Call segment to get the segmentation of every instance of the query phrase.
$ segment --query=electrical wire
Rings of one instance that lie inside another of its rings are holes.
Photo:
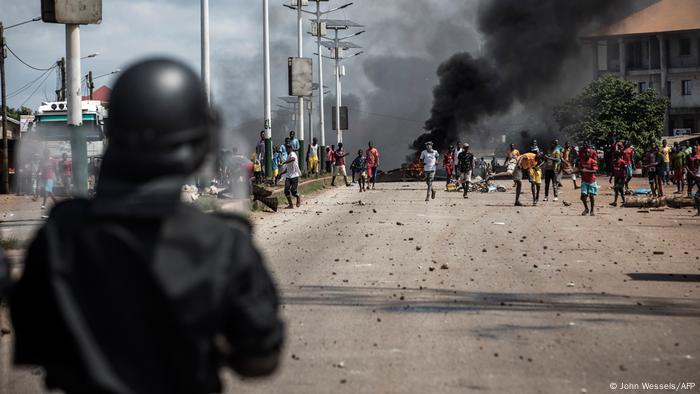
[[[38,85],[37,86],[34,90],[24,101],[20,106],[21,107],[25,105],[34,95],[46,82],[50,74],[47,74],[44,78],[42,82]]]
[[[7,97],[8,99],[16,96],[20,94],[28,89],[32,86],[39,80],[56,67],[54,65],[54,67],[46,71],[45,71],[36,78],[14,91],[10,93],[8,93]]]
[[[12,55],[23,64],[28,67],[35,70],[40,71],[47,71],[55,67],[55,65],[49,68],[38,68],[33,66],[29,64],[23,60],[16,54],[12,50],[8,45],[4,45]]]

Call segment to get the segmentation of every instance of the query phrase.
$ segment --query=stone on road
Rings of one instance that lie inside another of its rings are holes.
[[[687,210],[669,210],[641,216],[635,210],[607,207],[607,196],[600,196],[597,217],[580,217],[581,204],[543,203],[536,207],[513,207],[514,193],[473,193],[467,201],[458,193],[439,192],[436,199],[426,204],[421,183],[409,184],[382,184],[378,190],[360,194],[356,188],[336,188],[306,200],[302,208],[278,215],[254,214],[256,238],[282,291],[288,336],[282,370],[270,380],[242,383],[229,378],[231,393],[294,393],[361,392],[404,393],[488,391],[492,392],[549,393],[607,392],[611,382],[700,382],[700,303],[697,237],[700,221]],[[566,184],[562,200],[577,201],[578,195]],[[652,253],[666,249],[664,256]]]
[[[514,193],[472,193],[466,201],[460,193],[438,192],[436,200],[424,202],[424,184],[381,184],[377,190],[359,194],[357,188],[337,187],[305,199],[302,208],[278,213],[252,213],[256,240],[266,257],[282,295],[288,336],[280,371],[269,380],[240,380],[225,372],[228,393],[458,393],[470,392],[519,393],[607,393],[612,382],[644,383],[700,382],[700,254],[697,244],[700,221],[687,209],[675,209],[641,214],[632,209],[608,207],[609,191],[598,198],[599,209],[597,217],[581,217],[577,193],[567,184],[559,198],[575,203],[545,202],[538,206],[513,207]],[[0,337],[0,392],[35,394],[41,392],[39,369],[19,370],[10,367],[11,332]]]

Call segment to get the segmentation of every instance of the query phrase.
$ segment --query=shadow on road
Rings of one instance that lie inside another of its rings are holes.
[[[651,281],[674,282],[700,282],[700,275],[694,274],[683,274],[661,273],[628,273],[627,275],[632,279],[638,281]]]
[[[302,286],[298,288],[288,288],[283,290],[283,302],[288,305],[303,305],[357,307],[379,309],[386,312],[405,313],[441,313],[495,311],[522,312],[548,312],[627,315],[675,316],[700,318],[700,305],[693,300],[677,298],[643,297],[633,297],[611,294],[577,293],[509,293],[475,292],[440,289],[411,289],[359,287],[317,286]]]

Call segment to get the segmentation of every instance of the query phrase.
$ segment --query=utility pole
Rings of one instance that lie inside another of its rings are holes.
[[[301,172],[304,173],[305,164],[305,160],[302,160],[304,149],[304,127],[305,129],[304,120],[305,115],[304,113],[305,109],[304,104],[304,97],[300,96],[298,98],[298,116],[299,154],[300,157],[298,159]],[[302,0],[297,0],[297,7],[298,47],[298,57],[303,59],[303,23]]]
[[[336,94],[336,106],[335,110],[337,141],[339,143],[343,142],[343,132],[341,124],[342,89],[341,78],[342,72],[341,61],[344,57],[342,52],[346,49],[354,48],[356,49],[362,47],[352,42],[344,41],[364,33],[364,30],[342,37],[339,36],[339,30],[347,30],[354,28],[362,27],[363,26],[349,20],[328,20],[326,28],[335,31],[334,37],[329,41],[323,42],[322,45],[330,49],[332,56],[327,58],[335,60]],[[349,58],[357,56],[364,52],[360,51],[344,58]]]
[[[303,29],[302,13],[307,13],[315,16],[318,53],[319,86],[320,92],[319,96],[320,118],[321,150],[321,166],[325,166],[325,123],[324,108],[323,85],[322,51],[321,50],[323,44],[321,40],[324,36],[323,31],[323,23],[320,16],[338,11],[350,6],[354,3],[348,3],[321,13],[320,2],[325,0],[311,0],[317,3],[316,12],[306,11],[302,10],[302,0],[297,0],[297,6],[295,7],[286,5],[284,6],[296,10],[298,14],[298,40],[299,50],[298,57],[303,57],[302,35]],[[303,152],[304,138],[304,101],[303,97],[299,97],[298,102],[298,114],[297,116],[299,124],[300,142],[300,148]],[[337,29],[347,29],[350,27],[361,27],[354,23],[344,25],[334,27],[337,36]],[[314,98],[310,96],[310,101]]]
[[[56,92],[56,101],[65,101],[66,83],[66,67],[65,58],[63,57],[57,61],[56,64],[59,70],[60,88]]]
[[[324,90],[323,86],[324,82],[323,73],[323,63],[322,46],[321,42],[323,34],[322,29],[321,15],[320,6],[321,0],[316,0],[316,22],[317,30],[316,34],[317,42],[318,60],[319,98],[320,132],[321,140],[321,147],[319,152],[320,160],[320,165],[321,173],[325,168],[325,162],[326,156],[325,151],[326,147],[325,134],[325,124]]]
[[[312,119],[313,111],[313,97],[309,97],[308,108],[308,117],[309,139],[309,144],[310,146],[313,142],[314,136],[314,132]]]
[[[211,99],[210,84],[210,62],[209,39],[209,0],[201,0],[201,75],[208,103]]]
[[[81,80],[80,35],[80,25],[74,24],[66,24],[67,87],[66,91],[67,111],[67,123],[70,130],[72,159],[72,169],[74,186],[73,190],[75,196],[83,197],[87,195],[87,145],[85,135],[81,129],[82,123],[82,107]]]
[[[7,117],[6,86],[5,63],[6,54],[5,51],[4,25],[0,21],[0,80],[2,100],[2,171],[2,184],[3,194],[9,194],[10,190],[9,183],[9,154],[8,143],[7,124],[8,126]]]
[[[6,59],[6,43],[4,35],[5,30],[33,22],[39,21],[42,18],[34,18],[27,21],[15,24],[5,28],[2,22],[0,22],[0,88],[1,104],[0,115],[2,119],[0,123],[2,130],[2,189],[3,194],[10,194],[9,173],[9,148],[7,128],[7,109],[5,59]],[[17,138],[21,138],[21,133]]]
[[[337,143],[343,143],[343,137],[341,127],[341,119],[340,117],[342,101],[342,97],[340,75],[341,70],[340,67],[340,53],[341,49],[339,46],[339,40],[338,29],[335,29],[335,36],[334,41],[335,45],[334,52],[335,64],[336,86],[336,123],[337,139]]]
[[[86,77],[87,85],[87,86],[89,90],[89,100],[92,101],[93,99],[94,86],[93,73],[92,71],[89,71]]]
[[[265,149],[265,173],[267,177],[272,177],[272,162],[273,158],[272,145],[271,105],[271,92],[270,69],[270,55],[269,32],[269,0],[263,0],[263,51],[264,79],[264,127]]]

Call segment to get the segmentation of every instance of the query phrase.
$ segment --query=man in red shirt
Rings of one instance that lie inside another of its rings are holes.
[[[453,177],[454,169],[455,159],[453,155],[454,148],[453,146],[449,146],[448,150],[444,152],[443,159],[443,166],[446,172],[446,177],[447,179],[446,184],[446,188],[451,182]]]
[[[326,171],[327,173],[332,175],[335,170],[335,147],[336,146],[332,145],[330,147],[326,147]]]
[[[583,158],[580,163],[582,183],[581,188],[581,199],[585,208],[582,214],[584,216],[590,214],[590,216],[595,216],[595,197],[598,191],[598,185],[596,181],[596,173],[598,169],[597,161],[592,157],[589,149],[584,149]],[[590,210],[587,202],[590,199]]]
[[[50,197],[54,205],[57,203],[56,199],[53,192],[54,187],[55,183],[55,172],[56,164],[52,158],[51,158],[49,149],[45,149],[43,158],[40,164],[41,177],[43,185],[43,201],[40,209],[44,210],[46,206],[47,197]]]
[[[622,151],[616,150],[614,154],[613,167],[613,173],[609,181],[610,182],[614,181],[614,201],[610,205],[615,207],[617,206],[618,194],[621,198],[623,206],[625,201],[624,189],[626,177],[626,168],[627,164],[622,156]]]
[[[345,164],[345,157],[349,155],[349,153],[345,153],[342,143],[338,143],[338,147],[334,154],[335,160],[335,165],[333,173],[332,178],[331,186],[335,186],[336,175],[342,175],[347,188],[351,186],[347,178],[347,174]]]
[[[629,183],[633,176],[634,166],[634,149],[629,141],[625,141],[624,148],[622,151],[622,158],[624,161],[626,166],[625,171],[625,189],[629,191]]]
[[[376,176],[378,165],[380,155],[378,150],[373,146],[373,142],[369,140],[368,144],[368,148],[366,152],[367,164],[367,171],[369,179],[369,183],[371,183],[371,189],[375,190]],[[369,190],[369,184],[367,188]]]

